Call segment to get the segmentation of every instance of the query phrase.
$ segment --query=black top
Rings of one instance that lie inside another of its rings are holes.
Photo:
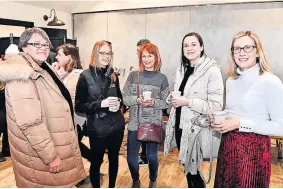
[[[110,70],[109,74],[105,74],[107,69],[96,69],[91,66],[87,70],[83,71],[80,76],[78,82],[76,89],[75,106],[75,111],[79,113],[84,113],[87,117],[87,129],[90,136],[99,138],[108,136],[114,132],[125,128],[125,121],[121,111],[114,112],[110,112],[109,108],[105,108],[101,107],[101,102],[105,99],[110,96],[120,98],[122,101],[122,96],[121,91],[119,85],[119,80],[117,74],[115,82],[112,77],[113,72],[115,74],[113,69]],[[105,83],[105,80],[110,80],[110,84],[106,94],[102,94],[104,93],[102,88]]]
[[[184,68],[186,68],[186,73],[185,71],[184,77],[179,88],[180,93],[181,91],[181,95],[182,97],[184,93],[184,89],[188,80],[188,79],[192,74],[194,70],[194,67],[188,66]],[[176,118],[175,125],[178,130],[179,128],[180,123],[181,111],[182,107],[178,107],[177,109],[176,107]]]

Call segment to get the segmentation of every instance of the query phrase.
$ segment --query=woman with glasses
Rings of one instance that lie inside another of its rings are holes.
[[[125,121],[121,111],[121,105],[122,96],[119,84],[119,80],[113,69],[113,60],[112,45],[106,41],[100,41],[95,43],[92,52],[89,68],[81,73],[76,89],[75,106],[76,112],[85,114],[87,118],[87,130],[89,138],[91,153],[90,179],[93,187],[98,188],[100,187],[100,169],[103,159],[105,150],[108,149],[109,169],[109,188],[115,187],[116,178],[117,178],[119,158],[119,152],[122,142],[124,134]]]
[[[48,65],[45,62],[49,54],[51,43],[47,35],[42,29],[36,28],[29,28],[24,31],[20,37],[19,44],[20,54],[11,56],[6,62],[0,64],[0,82],[5,83],[5,91],[9,140],[16,184],[20,188],[25,187],[29,188],[34,187],[38,188],[43,187],[53,188],[58,187],[72,187],[85,178],[85,173],[80,152],[78,145],[78,141],[73,122],[73,108],[71,96],[68,91]]]
[[[248,31],[242,31],[235,35],[232,41],[230,57],[226,71],[229,78],[226,83],[226,110],[228,114],[227,119],[221,122],[213,121],[212,126],[214,130],[222,133],[222,137],[218,156],[215,183],[215,188],[268,188],[270,183],[271,165],[270,136],[283,136],[283,86],[281,80],[270,72],[269,66],[259,38],[255,33]]]
[[[134,71],[129,74],[123,90],[124,105],[129,106],[129,122],[128,129],[127,152],[127,160],[133,181],[132,184],[132,188],[140,188],[139,164],[138,159],[141,142],[137,140],[137,132],[139,125],[144,123],[161,124],[162,122],[162,109],[167,108],[166,99],[169,93],[167,77],[159,71],[161,66],[161,60],[158,48],[151,42],[140,47],[139,54],[139,71]],[[158,157],[157,153],[158,149],[158,143],[150,142],[145,142],[149,169],[149,188],[156,188],[158,172]],[[151,94],[150,99],[146,99],[142,92],[150,92]],[[139,85],[139,89],[140,94],[137,94],[137,85]]]
[[[195,124],[196,122],[191,120],[199,120],[203,122],[204,115],[207,115],[210,108],[216,111],[220,111],[223,106],[223,97],[224,89],[222,76],[219,65],[216,61],[205,54],[204,49],[204,44],[201,36],[198,33],[192,32],[185,35],[182,42],[181,57],[181,63],[177,69],[174,84],[174,91],[170,94],[167,102],[173,106],[171,110],[167,126],[166,127],[166,135],[164,147],[165,154],[168,155],[171,148],[177,145],[179,152],[179,162],[184,165],[184,170],[189,188],[205,188],[205,183],[201,174],[200,165],[203,160],[203,156],[201,146],[200,134],[204,124],[201,125]],[[173,95],[177,91],[180,95]]]

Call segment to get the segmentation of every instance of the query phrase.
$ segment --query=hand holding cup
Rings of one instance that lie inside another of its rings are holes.
[[[121,99],[117,97],[108,97],[109,101],[109,111],[113,112],[117,112],[120,108]]]

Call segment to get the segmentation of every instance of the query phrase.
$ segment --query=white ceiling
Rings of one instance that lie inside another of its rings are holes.
[[[102,1],[97,0],[87,1],[86,0],[80,1],[45,1],[40,0],[36,1],[13,1],[15,2],[33,6],[51,9],[54,8],[55,10],[70,13],[93,12],[113,10],[130,9],[148,8],[157,7],[183,6],[188,5],[218,4],[236,3],[253,2],[271,2],[274,0],[118,0],[120,1],[114,0],[106,0]]]

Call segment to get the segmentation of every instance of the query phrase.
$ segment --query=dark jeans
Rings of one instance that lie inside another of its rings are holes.
[[[89,133],[89,138],[91,150],[91,157],[92,159],[90,169],[90,179],[93,187],[95,188],[99,188],[100,186],[100,168],[103,161],[104,153],[105,153],[105,149],[108,149],[109,171],[109,188],[114,188],[117,176],[118,170],[119,157],[119,153],[123,138],[124,134],[124,130],[119,130],[121,131],[117,131],[109,136],[100,138],[95,137],[92,133]]]
[[[205,186],[204,182],[201,177],[199,173],[199,172],[195,175],[190,174],[192,173],[188,173],[186,176],[189,189],[190,188],[205,188]],[[180,145],[182,133],[182,129],[179,129],[179,126],[176,126],[175,129],[175,133],[176,141],[178,149],[179,151],[180,149]]]
[[[133,181],[138,181],[139,179],[139,165],[138,161],[139,149],[141,144],[142,143],[137,140],[137,131],[128,131],[127,150],[127,161],[131,174]],[[158,157],[157,153],[158,149],[158,143],[144,142],[146,146],[146,150],[149,167],[149,177],[151,182],[155,182],[157,178],[158,172]]]
[[[141,156],[140,156],[142,160],[146,163],[148,163],[146,149],[146,143],[145,142],[141,142],[142,149],[141,154]]]

